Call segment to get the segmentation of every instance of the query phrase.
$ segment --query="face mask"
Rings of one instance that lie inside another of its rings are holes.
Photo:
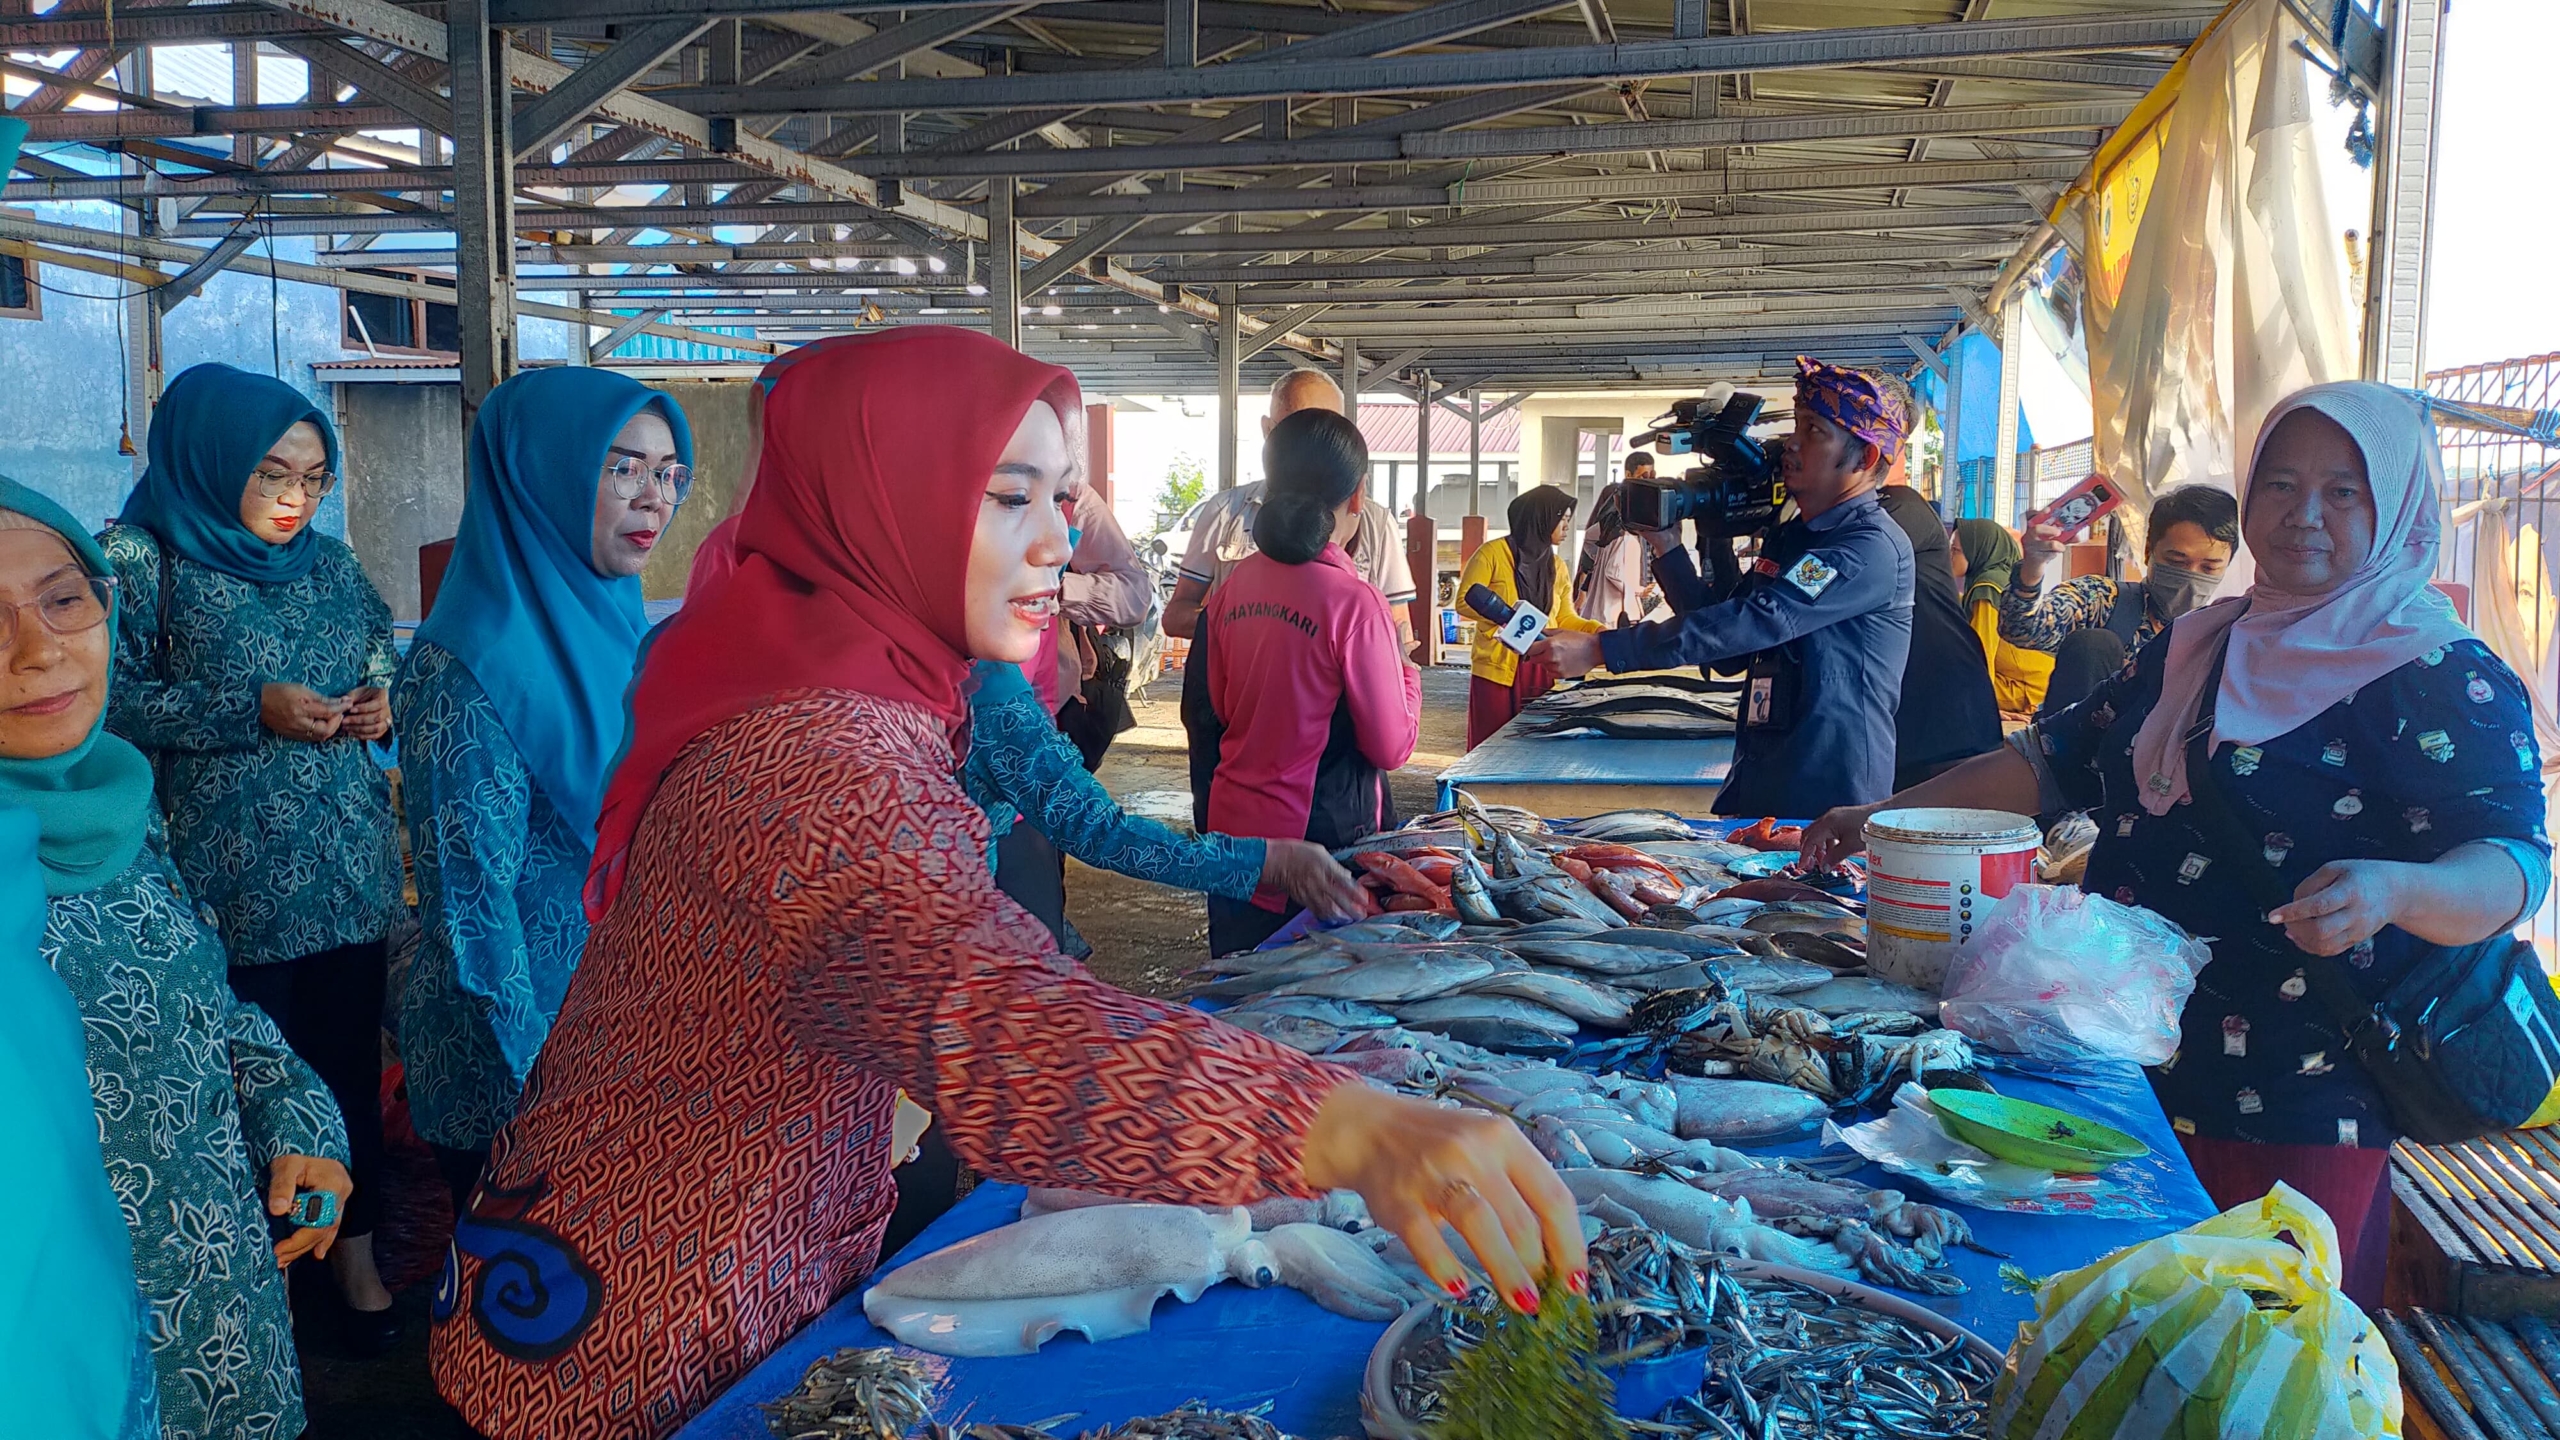
[[[2156,613],[2169,620],[2175,620],[2211,601],[2221,578],[2166,565],[2154,565],[2147,573],[2144,584],[2149,603]]]

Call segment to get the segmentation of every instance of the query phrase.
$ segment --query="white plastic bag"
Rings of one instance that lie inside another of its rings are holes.
[[[2027,885],[2011,890],[1960,948],[1945,978],[1940,1009],[1942,1024],[1994,1049],[2055,1062],[2122,1060],[2148,1066],[2166,1062],[2178,1047],[2180,1010],[2194,989],[2195,973],[2211,959],[2209,948],[2160,915],[2069,887]]]

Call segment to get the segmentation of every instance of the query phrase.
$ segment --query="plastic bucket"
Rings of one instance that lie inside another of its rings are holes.
[[[1864,827],[1870,857],[1868,891],[1869,965],[1876,976],[1937,994],[1958,945],[1968,938],[1994,901],[2030,880],[2043,835],[2031,817],[1993,810],[1926,808],[1880,811]]]

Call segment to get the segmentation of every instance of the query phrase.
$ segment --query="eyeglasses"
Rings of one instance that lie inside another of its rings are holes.
[[[20,612],[32,610],[47,630],[57,637],[67,637],[91,631],[106,622],[111,612],[115,583],[114,577],[65,578],[44,590],[32,601],[12,603],[0,601],[0,650],[13,650],[21,634]]]
[[[316,503],[331,493],[340,481],[337,475],[324,469],[293,474],[261,469],[253,474],[253,480],[260,494],[267,499],[280,499],[290,490],[300,488],[309,500]]]
[[[680,506],[688,498],[694,474],[685,464],[672,463],[650,473],[638,459],[618,457],[606,463],[603,473],[614,494],[625,501],[638,499],[646,488],[654,488],[669,498],[671,504]]]

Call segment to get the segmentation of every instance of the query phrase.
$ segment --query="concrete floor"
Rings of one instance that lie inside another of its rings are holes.
[[[1091,967],[1103,979],[1141,994],[1164,994],[1173,987],[1180,972],[1206,958],[1206,910],[1199,896],[1093,869],[1069,858],[1068,917],[1095,949]],[[1179,673],[1174,671],[1132,700],[1139,726],[1117,738],[1098,775],[1125,808],[1188,832],[1191,812],[1186,741],[1178,713]],[[1421,741],[1411,762],[1391,779],[1398,811],[1408,817],[1436,809],[1436,774],[1464,754],[1467,670],[1445,665],[1425,672]]]
[[[379,1360],[359,1362],[336,1358],[320,1343],[304,1347],[309,1440],[466,1440],[468,1433],[435,1394],[427,1366],[426,1312],[432,1276],[401,1293],[399,1308],[408,1321],[403,1345]],[[1105,979],[1139,993],[1164,994],[1173,988],[1182,972],[1206,956],[1206,915],[1201,897],[1091,869],[1069,859],[1069,916],[1096,950],[1092,968]],[[1139,727],[1118,738],[1099,775],[1124,806],[1187,831],[1190,811],[1185,738],[1178,715],[1179,675],[1175,672],[1134,698]],[[1437,772],[1463,754],[1468,673],[1462,666],[1425,671],[1422,740],[1413,761],[1391,781],[1399,810],[1409,816],[1435,808]],[[398,1205],[400,1215],[442,1214],[442,1203]],[[429,1168],[411,1176],[418,1185],[437,1184]]]

